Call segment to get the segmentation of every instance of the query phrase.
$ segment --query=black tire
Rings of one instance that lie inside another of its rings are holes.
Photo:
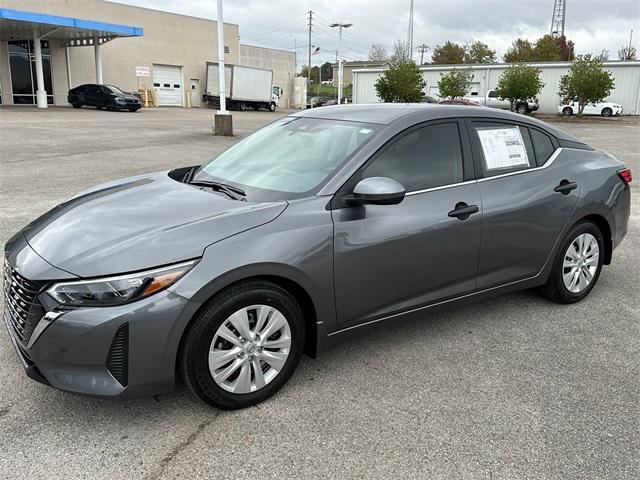
[[[516,113],[524,115],[528,113],[528,109],[527,104],[523,103],[521,103],[516,106]]]
[[[104,108],[102,106],[98,106],[96,107],[98,110],[102,110]]]
[[[572,116],[573,114],[573,109],[570,107],[564,107],[562,111],[563,116]]]
[[[114,111],[116,110],[116,106],[114,102],[113,101],[109,101],[105,103],[105,106],[106,110],[110,111]]]
[[[594,224],[587,221],[583,221],[573,226],[566,235],[559,248],[555,256],[553,266],[550,275],[546,284],[539,288],[539,293],[546,298],[552,301],[563,304],[570,304],[578,302],[587,296],[596,284],[602,269],[604,254],[605,256],[604,243],[604,239],[601,230]],[[589,285],[582,291],[578,293],[570,292],[565,285],[563,279],[563,269],[564,258],[570,245],[581,235],[585,233],[588,233],[594,236],[597,241],[599,250],[599,256],[597,268]]]
[[[601,115],[605,117],[611,117],[613,114],[612,108],[606,107],[601,111]]]
[[[272,101],[269,105],[269,111],[271,112],[275,112],[276,110],[276,104],[273,102]]]
[[[79,102],[74,102],[73,104],[72,102],[72,107],[78,109],[82,107],[83,105]]]
[[[136,108],[130,108],[129,110],[130,112],[134,112],[134,113],[138,111],[140,109]]]
[[[238,105],[239,110],[242,111],[246,111],[247,109],[247,107],[245,103],[244,102],[240,102]]]
[[[257,280],[252,280],[232,286],[213,297],[197,314],[183,336],[178,364],[181,378],[193,393],[207,404],[222,409],[240,409],[262,402],[278,391],[287,381],[293,373],[300,359],[305,337],[303,313],[294,298],[285,290],[272,282]],[[281,371],[265,386],[254,392],[243,394],[235,394],[221,388],[214,380],[209,370],[208,356],[211,343],[219,327],[232,314],[242,308],[257,304],[269,305],[279,310],[287,319],[291,332],[291,346],[289,355]]]

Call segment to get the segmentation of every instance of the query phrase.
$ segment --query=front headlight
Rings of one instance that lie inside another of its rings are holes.
[[[173,284],[195,265],[196,260],[131,274],[87,280],[57,283],[48,289],[47,293],[60,304],[70,306],[109,306],[118,305],[147,297]]]

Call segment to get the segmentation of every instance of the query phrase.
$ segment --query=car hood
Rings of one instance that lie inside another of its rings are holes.
[[[227,237],[269,222],[282,213],[287,206],[286,202],[256,203],[233,200],[207,189],[202,189],[173,180],[166,172],[128,178],[101,185],[85,192],[54,208],[24,228],[23,235],[33,250],[51,265],[80,277],[100,276],[145,269],[201,256],[206,247]]]

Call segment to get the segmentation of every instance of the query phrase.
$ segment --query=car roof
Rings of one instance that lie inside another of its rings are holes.
[[[531,117],[504,110],[478,106],[455,105],[420,103],[375,103],[373,104],[357,104],[329,106],[296,112],[291,116],[300,117],[389,125],[401,119],[412,116],[415,123],[448,118],[479,118],[493,120],[504,120],[530,124],[546,131],[557,138],[582,143],[578,139],[554,126]]]

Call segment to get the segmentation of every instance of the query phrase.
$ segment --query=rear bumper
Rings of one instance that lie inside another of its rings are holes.
[[[19,343],[6,322],[7,330],[26,374],[32,379],[61,390],[93,395],[125,398],[162,393],[173,389],[175,382],[175,362],[182,331],[198,306],[181,296],[168,291],[164,291],[139,302],[118,307],[86,308],[67,311],[50,323],[29,349]],[[116,336],[123,325],[127,325],[124,355],[122,355],[122,341],[118,351],[114,350]]]

